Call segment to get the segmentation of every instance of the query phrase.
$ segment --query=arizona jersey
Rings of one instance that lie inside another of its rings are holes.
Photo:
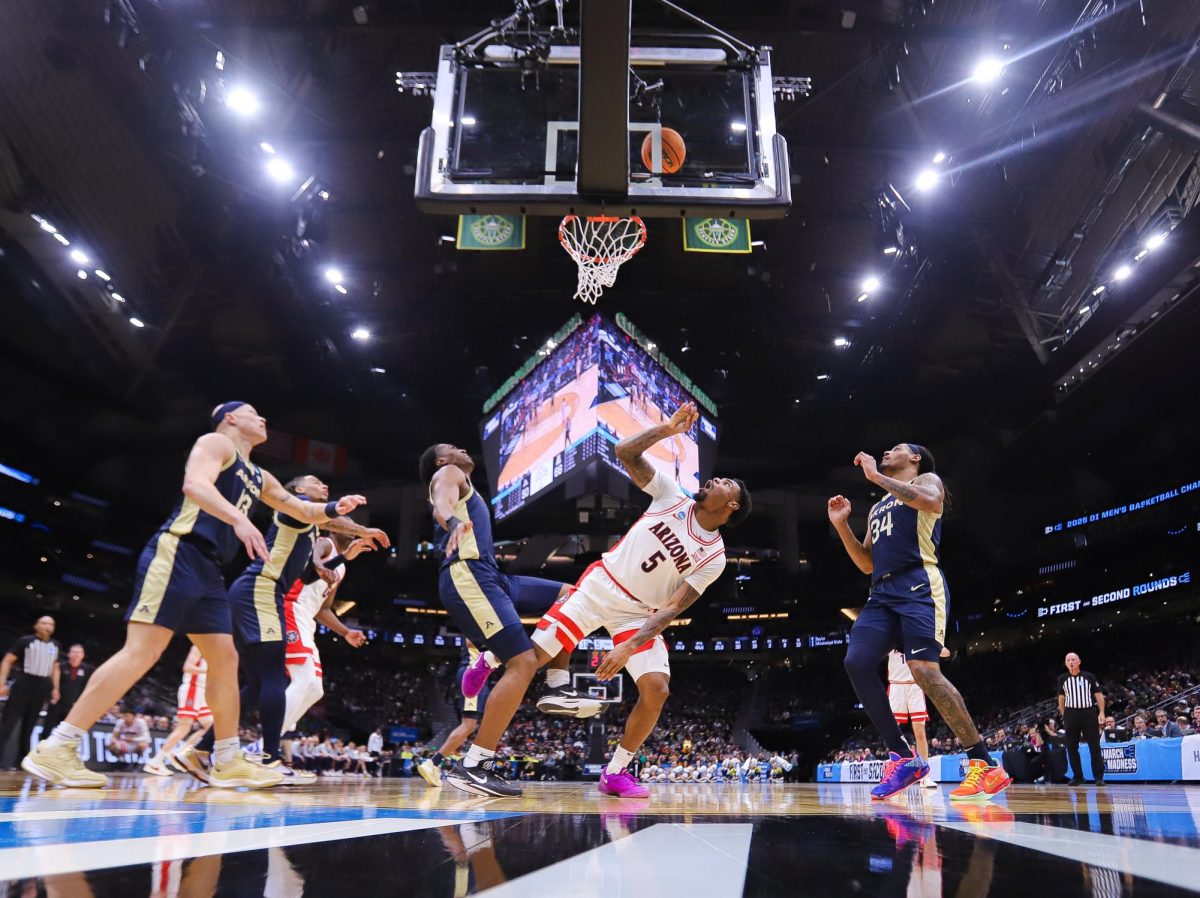
[[[614,547],[602,555],[602,564],[610,579],[631,598],[653,609],[661,608],[684,581],[700,594],[724,571],[724,545],[720,533],[704,530],[695,519],[695,501],[687,497],[676,482],[657,471],[643,490],[654,499],[646,512]]]
[[[160,530],[182,537],[197,537],[212,546],[220,564],[228,564],[242,545],[230,525],[202,510],[191,497],[183,496]],[[259,501],[263,483],[262,470],[236,453],[220,472],[214,484],[219,493],[245,515],[250,516]]]
[[[207,661],[201,657],[198,666],[200,669],[200,673],[184,672],[182,679],[182,688],[190,693],[198,691],[202,696],[205,691],[207,675]]]
[[[907,685],[915,683],[903,652],[892,650],[888,655],[888,681],[890,685]]]
[[[315,619],[331,590],[342,581],[346,573],[346,564],[341,564],[332,570],[336,580],[331,584],[320,578],[311,583],[306,584],[300,579],[296,579],[284,597],[286,611],[289,607],[298,621],[303,620],[307,625],[306,629],[310,637],[315,627]],[[321,553],[315,557],[322,563],[328,562],[334,555],[336,550],[331,541],[327,540],[317,544]]]
[[[297,520],[279,512],[275,512],[272,517],[272,523],[264,539],[269,551],[269,559],[265,562],[257,558],[248,565],[242,576],[255,576],[256,590],[262,579],[289,586],[299,578],[314,551],[318,530],[317,525]],[[304,497],[297,497],[306,502]]]
[[[941,517],[940,513],[918,510],[907,505],[889,494],[873,507],[867,520],[872,543],[872,593],[902,597],[917,595],[928,597],[932,580],[941,578],[938,554],[941,532]]]
[[[465,498],[459,499],[454,506],[453,515],[461,521],[470,521],[473,525],[472,531],[463,535],[455,552],[445,557],[442,564],[443,568],[455,561],[480,560],[496,564],[493,542],[491,514],[486,502],[479,494],[468,479],[468,492]],[[444,553],[449,537],[448,533],[435,519],[435,540],[437,548]],[[430,490],[429,501],[433,505],[432,490]]]

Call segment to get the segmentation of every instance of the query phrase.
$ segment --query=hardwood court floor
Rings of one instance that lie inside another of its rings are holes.
[[[1176,895],[1200,890],[1200,786],[1111,786],[1105,789],[1017,786],[988,804],[959,806],[947,800],[948,786],[872,804],[863,785],[668,785],[655,787],[651,801],[600,797],[593,784],[529,783],[521,800],[474,799],[450,788],[428,789],[421,780],[327,779],[310,788],[271,792],[227,792],[198,787],[181,777],[118,776],[102,791],[45,788],[22,774],[0,774],[0,896],[181,896],[440,896],[604,896],[608,898],[725,898],[729,896],[1034,896]]]

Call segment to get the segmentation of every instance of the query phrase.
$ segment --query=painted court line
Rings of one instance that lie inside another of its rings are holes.
[[[198,814],[203,812],[197,810],[109,809],[82,809],[74,808],[54,811],[28,811],[0,812],[0,824],[40,821],[68,820],[84,816],[90,819],[174,815],[183,814]]]

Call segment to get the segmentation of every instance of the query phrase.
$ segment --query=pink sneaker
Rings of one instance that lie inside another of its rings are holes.
[[[474,698],[482,691],[493,670],[486,660],[486,652],[481,652],[474,663],[465,671],[462,679],[461,690],[465,698]]]
[[[648,789],[639,783],[635,777],[626,770],[614,775],[610,775],[603,771],[599,783],[599,791],[604,794],[622,797],[643,798],[649,797],[650,793]]]

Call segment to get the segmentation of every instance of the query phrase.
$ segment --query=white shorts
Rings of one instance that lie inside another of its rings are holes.
[[[653,610],[631,599],[611,579],[598,561],[587,569],[574,589],[554,604],[538,624],[532,640],[552,657],[562,650],[572,651],[579,641],[600,627],[604,627],[618,645],[632,637],[646,621]],[[647,673],[662,673],[670,677],[668,653],[665,641],[660,635],[636,651],[625,667],[635,681]]]
[[[318,678],[323,677],[320,655],[315,640],[315,622],[301,612],[297,612],[294,603],[285,603],[285,664],[290,666],[301,665],[311,662]]]
[[[898,723],[927,721],[929,717],[924,694],[919,685],[913,684],[889,684],[888,693],[891,709]]]
[[[205,690],[197,685],[190,689],[187,685],[181,684],[177,694],[177,718],[181,719],[196,720],[213,716],[206,703]]]

